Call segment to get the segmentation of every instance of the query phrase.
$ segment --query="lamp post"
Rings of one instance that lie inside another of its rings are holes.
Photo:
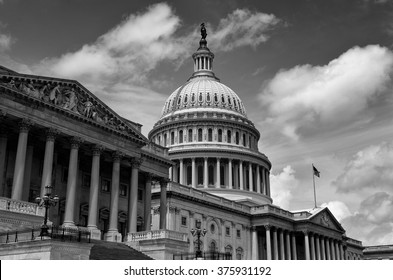
[[[191,229],[191,233],[192,235],[197,237],[197,244],[196,259],[201,258],[202,256],[202,252],[200,246],[201,243],[200,238],[204,236],[207,232],[207,230],[205,229],[202,230],[201,227],[201,221],[197,220],[196,225],[196,229]]]
[[[42,197],[38,197],[36,198],[36,202],[39,206],[40,207],[45,207],[44,223],[41,227],[41,231],[40,236],[48,236],[48,228],[47,224],[48,216],[48,210],[51,206],[55,206],[58,202],[60,198],[56,195],[53,197],[51,196],[53,187],[48,185],[49,186],[45,186],[45,195]]]

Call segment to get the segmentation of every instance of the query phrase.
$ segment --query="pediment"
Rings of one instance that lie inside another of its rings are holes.
[[[74,116],[84,121],[94,124],[103,128],[115,131],[143,145],[148,142],[147,138],[141,134],[141,125],[125,119],[121,117],[93,94],[78,82],[73,80],[59,79],[39,76],[19,74],[3,67],[0,70],[0,86],[8,89],[14,92],[21,94],[25,97],[32,98],[35,102],[40,103],[57,111],[65,113],[68,116]]]
[[[311,216],[309,218],[310,221],[316,224],[318,224],[324,227],[325,227],[339,231],[345,231],[344,229],[334,216],[330,211],[328,208],[324,208],[319,211],[318,211]]]

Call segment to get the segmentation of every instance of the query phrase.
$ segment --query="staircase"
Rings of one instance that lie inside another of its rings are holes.
[[[111,242],[95,240],[92,240],[91,243],[95,245],[91,248],[90,255],[89,259],[94,260],[152,260],[152,258],[122,243]]]

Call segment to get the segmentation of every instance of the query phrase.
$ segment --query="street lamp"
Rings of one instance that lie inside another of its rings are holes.
[[[191,233],[193,236],[197,236],[197,245],[198,245],[196,253],[196,259],[201,258],[202,256],[202,252],[200,246],[201,243],[200,238],[204,236],[207,232],[207,230],[205,229],[202,230],[201,227],[201,221],[197,220],[196,223],[196,229],[191,229]]]
[[[42,197],[38,197],[36,198],[36,202],[39,206],[40,207],[45,207],[45,211],[44,222],[42,226],[41,227],[41,231],[40,236],[48,236],[48,228],[47,224],[48,216],[48,210],[51,206],[55,206],[58,202],[60,198],[56,195],[53,197],[51,196],[53,187],[48,185],[49,186],[45,186],[45,195]]]

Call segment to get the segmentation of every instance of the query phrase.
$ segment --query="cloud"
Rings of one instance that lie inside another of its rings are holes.
[[[14,43],[14,40],[10,35],[0,34],[0,52],[6,51],[10,49],[12,44]]]
[[[329,209],[335,217],[339,222],[345,218],[351,215],[351,213],[349,209],[346,204],[340,201],[329,201],[331,202],[324,203],[320,206],[323,207],[328,207]]]
[[[343,219],[342,224],[350,237],[364,241],[364,245],[368,245],[393,244],[393,196],[385,192],[376,192],[361,202],[358,211],[354,214]]]
[[[281,133],[294,140],[298,140],[302,136],[312,134],[318,131],[335,129],[352,124],[356,121],[369,121],[374,117],[373,112],[366,114],[365,109],[376,105],[378,99],[386,93],[391,81],[391,75],[393,68],[393,53],[388,48],[375,45],[371,45],[364,47],[353,47],[326,65],[320,66],[300,65],[287,70],[282,70],[266,83],[260,96],[261,103],[267,104],[269,113],[269,120],[275,127],[281,127]]]
[[[280,173],[276,175],[272,174],[270,176],[271,190],[271,195],[274,204],[279,206],[285,209],[288,209],[292,195],[292,191],[298,187],[299,183],[295,176],[295,170],[293,170],[291,166],[287,165]]]
[[[258,12],[254,13],[247,9],[237,9],[225,18],[220,20],[219,24],[216,30],[213,30],[210,41],[211,41],[211,46],[216,50],[229,51],[237,47],[248,46],[255,47],[262,43],[267,41],[269,37],[266,32],[270,30],[280,22],[278,18],[271,14],[267,14]]]
[[[376,189],[381,190],[392,190],[393,174],[393,142],[389,143],[385,142],[378,145],[372,145],[356,153],[351,160],[347,163],[342,172],[333,183],[337,188],[338,192],[343,193],[358,192],[362,190],[369,193],[375,191]]]

